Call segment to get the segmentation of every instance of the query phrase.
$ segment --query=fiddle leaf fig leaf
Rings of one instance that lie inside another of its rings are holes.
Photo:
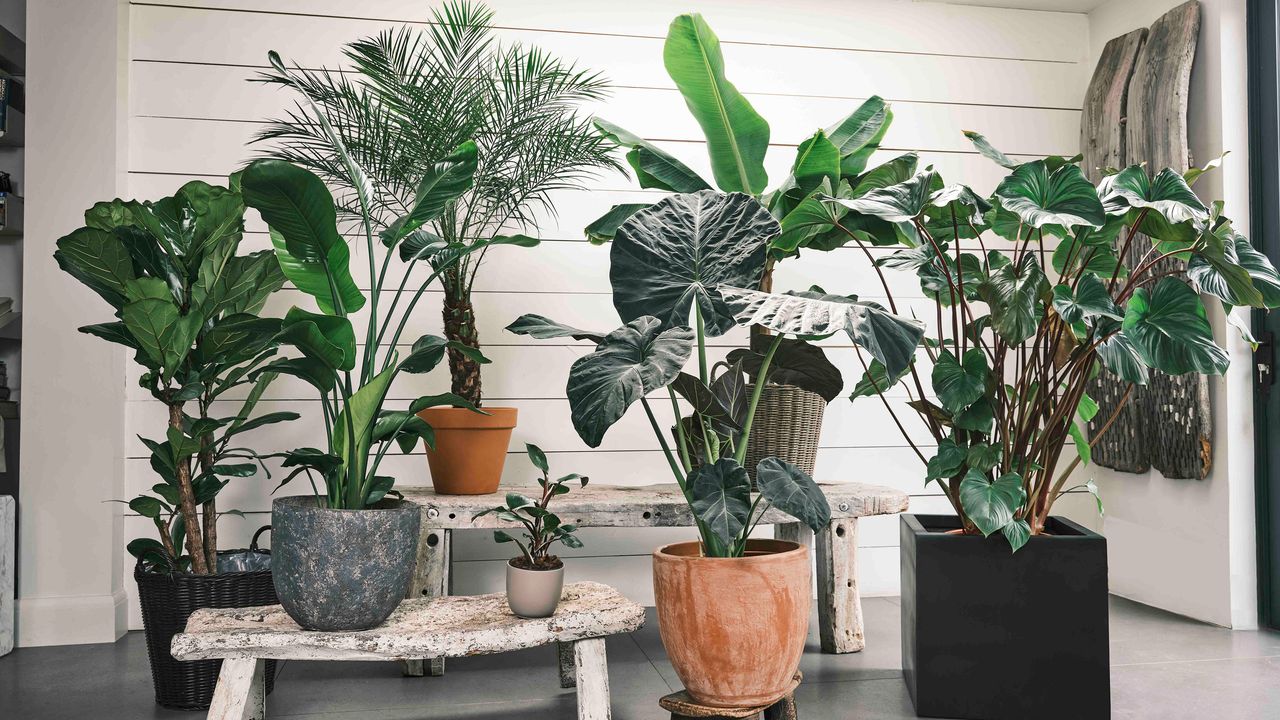
[[[1014,515],[1026,500],[1022,477],[1016,473],[1006,473],[993,482],[986,473],[972,468],[962,480],[960,487],[961,506],[977,528],[986,536],[1001,530],[1013,521]]]
[[[627,160],[635,172],[641,188],[665,190],[680,193],[694,192],[712,187],[695,172],[670,154],[638,136],[598,116],[591,121],[601,133],[617,144],[629,149]]]
[[[1175,224],[1190,221],[1203,221],[1208,217],[1209,211],[1194,193],[1182,176],[1167,167],[1151,178],[1142,165],[1132,165],[1116,174],[1108,176],[1099,184],[1098,192],[1110,214],[1125,213],[1127,208],[1141,209],[1146,208],[1157,212],[1169,222]]]
[[[1230,362],[1225,351],[1215,344],[1205,309],[1198,294],[1182,281],[1172,277],[1164,277],[1151,289],[1139,288],[1128,301],[1121,332],[1130,341],[1145,365],[1172,375],[1179,375],[1193,372],[1209,375],[1222,375]]]
[[[989,369],[985,355],[981,350],[974,348],[965,352],[962,361],[949,351],[944,350],[938,357],[933,369],[931,379],[935,390],[945,409],[954,414],[958,414],[984,396]]]
[[[995,193],[1003,206],[1017,215],[1028,227],[1039,228],[1052,225],[1068,228],[1081,225],[1101,227],[1107,218],[1095,187],[1086,179],[1078,166],[1066,163],[1051,172],[1043,159],[1018,165],[998,186]]]
[[[690,473],[687,482],[691,498],[691,508],[699,520],[726,546],[732,545],[745,528],[750,519],[751,499],[751,482],[746,470],[731,458],[721,458],[714,463],[699,466]]]
[[[692,351],[694,335],[688,328],[680,327],[662,329],[662,322],[650,315],[636,319],[608,334],[592,353],[575,361],[570,369],[567,391],[574,427],[587,446],[599,447],[605,433],[625,412],[628,407],[649,392],[667,386],[678,375]]]
[[[722,287],[721,292],[735,316],[743,325],[758,325],[782,334],[804,337],[829,335],[843,331],[857,345],[865,349],[892,374],[902,372],[911,362],[924,332],[923,323],[894,315],[878,304],[848,297],[807,291],[781,294],[776,294],[741,288]]]
[[[135,278],[132,260],[124,246],[112,233],[97,228],[83,227],[58,240],[54,257],[60,268],[97,293],[113,307],[119,308],[125,305],[126,285]]]
[[[777,457],[767,457],[758,463],[756,473],[756,482],[762,496],[775,507],[800,521],[816,532],[826,527],[831,521],[830,507],[822,490],[810,476],[797,467]]]
[[[709,336],[721,336],[734,326],[734,317],[721,296],[721,286],[758,286],[762,275],[768,243],[781,232],[779,224],[755,199],[741,193],[724,194],[709,190],[690,194],[673,195],[634,214],[618,230],[612,247],[610,276],[615,308],[626,323],[648,315],[656,316],[668,327],[689,325],[691,306],[696,303]]]

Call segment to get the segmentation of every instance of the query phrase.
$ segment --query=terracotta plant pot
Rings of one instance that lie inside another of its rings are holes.
[[[426,448],[433,487],[437,493],[449,495],[474,495],[495,493],[498,489],[512,431],[516,425],[517,408],[484,407],[485,415],[461,408],[439,407],[422,410],[418,415],[434,429],[436,448]]]
[[[531,570],[514,567],[513,560],[508,562],[506,569],[506,587],[508,604],[513,613],[522,618],[542,618],[554,615],[563,591],[564,566],[551,570]]]
[[[768,705],[788,693],[804,649],[809,622],[811,598],[811,574],[808,548],[791,541],[749,540],[745,558],[709,558],[700,556],[700,543],[695,541],[670,544],[654,551],[654,589],[661,636],[670,661],[689,694],[699,703],[720,707],[748,707]]]

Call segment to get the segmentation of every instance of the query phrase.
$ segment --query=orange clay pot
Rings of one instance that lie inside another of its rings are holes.
[[[433,487],[438,494],[455,495],[474,495],[495,493],[499,485],[512,431],[516,425],[517,408],[487,407],[483,408],[487,415],[461,408],[437,407],[421,411],[417,414],[434,429],[436,449],[426,448]]]
[[[662,640],[674,669],[692,698],[701,704],[719,707],[756,707],[770,704],[789,692],[804,649],[809,622],[811,589],[809,549],[791,541],[749,540],[745,558],[709,558],[700,556],[699,541],[669,544],[653,552],[655,598]]]

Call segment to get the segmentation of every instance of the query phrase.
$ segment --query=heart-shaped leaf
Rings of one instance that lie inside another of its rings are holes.
[[[1154,289],[1138,288],[1128,302],[1122,330],[1146,365],[1172,375],[1191,373],[1222,375],[1230,362],[1227,355],[1213,340],[1212,329],[1199,295],[1182,281],[1172,277],[1166,277],[1158,281]]]
[[[1098,192],[1107,208],[1108,214],[1123,214],[1127,208],[1150,209],[1160,214],[1169,222],[1175,224],[1190,221],[1204,221],[1208,216],[1208,210],[1194,193],[1182,176],[1167,167],[1151,178],[1142,165],[1132,165],[1117,173],[1104,178],[1098,188]]]
[[[977,286],[978,295],[989,305],[993,328],[1006,342],[1016,345],[1033,336],[1043,311],[1042,295],[1048,290],[1048,282],[1033,253],[1024,254],[1017,265],[1007,262],[991,268],[989,273]]]
[[[808,474],[795,466],[777,457],[768,457],[758,463],[756,471],[756,482],[761,495],[775,507],[802,522],[815,532],[827,527],[831,520],[831,511],[824,493]]]
[[[651,316],[645,316],[632,321],[608,334],[592,353],[575,361],[570,369],[567,391],[573,425],[589,447],[599,446],[607,429],[620,419],[630,405],[649,392],[666,386],[676,377],[691,353],[694,335],[688,328],[676,327],[663,330],[661,321]]]
[[[1067,324],[1074,324],[1091,317],[1106,317],[1121,321],[1123,315],[1112,299],[1102,280],[1091,274],[1084,274],[1073,292],[1069,285],[1059,284],[1053,288],[1053,308]]]
[[[843,387],[843,379],[839,370],[827,357],[821,348],[802,339],[782,338],[770,364],[768,382],[773,384],[790,385],[819,394],[829,403],[839,395]],[[753,382],[757,381],[766,351],[775,338],[768,336],[752,336],[750,350],[741,348],[730,351],[727,358],[730,363],[739,362]]]
[[[354,370],[356,358],[356,347],[354,331],[349,320],[344,317],[312,313],[293,306],[286,315],[277,339],[282,343],[293,345],[307,357],[322,362],[333,370]]]
[[[940,181],[936,173],[929,167],[905,181],[885,187],[873,189],[860,196],[849,199],[834,198],[831,202],[835,202],[858,214],[872,216],[891,223],[910,222],[924,212],[934,191],[938,189]],[[855,186],[855,195],[859,189]]]
[[[1145,386],[1149,378],[1148,367],[1129,338],[1120,331],[1121,322],[1105,319],[1099,322],[1098,329],[1099,336],[1106,338],[1098,345],[1097,352],[1104,367],[1123,381]]]
[[[1028,227],[1039,228],[1051,225],[1069,228],[1080,225],[1102,226],[1106,218],[1102,204],[1094,187],[1084,176],[1078,166],[1066,164],[1051,172],[1043,159],[1018,165],[998,186],[995,193],[1003,206],[1017,215]]]
[[[713,464],[701,465],[690,473],[687,482],[691,498],[691,508],[702,524],[726,546],[733,545],[750,520],[751,482],[746,470],[731,458],[721,458]]]
[[[1186,269],[1187,275],[1196,285],[1200,292],[1214,296],[1231,306],[1246,305],[1254,307],[1264,307],[1266,302],[1262,293],[1255,285],[1252,272],[1243,265],[1237,253],[1238,246],[1235,234],[1226,226],[1215,232],[1206,232],[1204,236],[1206,241],[1191,258]],[[1264,269],[1264,287],[1270,278],[1266,277]],[[1276,276],[1271,269],[1271,278]],[[1255,251],[1255,255],[1265,258]]]
[[[781,232],[778,222],[752,197],[739,193],[725,195],[711,190],[672,196],[635,213],[618,230],[612,247],[610,275],[614,304],[625,323],[647,315],[657,316],[667,327],[689,325],[691,306],[696,303],[709,336],[721,336],[734,326],[734,318],[719,294],[721,285],[753,287],[760,284],[768,243]]]
[[[1002,533],[1006,538],[1010,544],[1012,552],[1016,552],[1024,546],[1030,539],[1031,533],[1029,524],[1024,519],[1016,519],[1007,524],[1001,529]]]
[[[734,429],[742,429],[732,409],[723,403],[712,387],[705,384],[696,376],[681,371],[670,384],[671,388],[688,402],[696,413],[706,419]]]
[[[985,354],[981,350],[974,348],[965,352],[962,361],[949,351],[942,351],[935,362],[931,377],[933,386],[944,408],[956,415],[984,396],[989,369]]]
[[[987,474],[972,468],[962,480],[960,487],[960,501],[965,513],[978,529],[986,536],[1002,529],[1012,521],[1015,513],[1027,499],[1021,476],[1016,473],[1006,473],[992,483]]]
[[[960,446],[952,438],[944,438],[939,444],[938,449],[934,456],[929,459],[926,469],[926,482],[937,480],[944,480],[954,477],[963,467],[966,461],[966,449]]]

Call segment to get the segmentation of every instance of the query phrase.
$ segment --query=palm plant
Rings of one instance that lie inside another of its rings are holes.
[[[450,157],[463,142],[474,141],[479,151],[472,188],[443,207],[400,252],[409,261],[425,244],[453,248],[497,242],[531,247],[539,240],[518,233],[532,226],[537,215],[553,213],[552,192],[576,187],[593,172],[619,167],[610,155],[611,143],[597,134],[575,107],[607,96],[603,76],[580,69],[535,47],[498,44],[493,37],[493,12],[481,5],[461,0],[436,8],[426,29],[402,27],[351,43],[343,50],[355,73],[286,67],[272,52],[272,69],[259,80],[285,86],[304,96],[284,117],[270,122],[256,140],[273,142],[265,154],[310,170],[338,189],[338,212],[347,220],[370,223],[385,241],[410,219],[419,198],[433,188],[422,186],[430,168]],[[429,258],[444,290],[444,332],[450,341],[475,349],[480,346],[471,294],[486,248],[470,254],[446,253],[440,257],[462,258],[449,267]],[[480,365],[464,351],[449,350],[453,392],[478,406],[481,402]],[[334,137],[371,180],[367,212],[361,212],[357,183]],[[381,281],[387,271],[389,252],[377,269],[371,253],[369,273]]]

